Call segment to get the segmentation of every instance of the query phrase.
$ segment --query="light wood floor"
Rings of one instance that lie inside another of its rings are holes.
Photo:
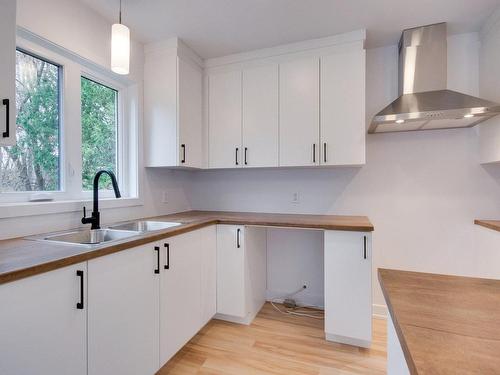
[[[323,321],[305,317],[296,317],[280,314],[267,303],[250,326],[239,325],[213,319],[170,361],[158,372],[159,375],[196,374],[244,375],[249,374],[325,375],[368,374],[373,375],[386,373],[386,321],[381,319],[373,319],[373,342],[370,349],[363,349],[351,346],[332,343],[324,340]]]

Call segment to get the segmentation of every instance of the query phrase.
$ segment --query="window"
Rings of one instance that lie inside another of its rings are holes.
[[[0,192],[19,192],[56,191],[60,190],[60,77],[60,67],[45,60],[22,51],[18,50],[16,54],[16,97],[17,119],[17,142],[15,146],[5,147],[0,147]]]
[[[143,204],[138,196],[140,182],[138,177],[139,153],[138,137],[139,91],[130,77],[119,76],[88,60],[30,34],[24,35],[21,30],[18,39],[16,83],[17,125],[15,146],[0,148],[0,218],[43,213],[81,211],[81,202],[92,199],[93,180],[96,172],[101,169],[112,170],[117,178],[122,197],[131,199],[114,199],[111,182],[106,174],[100,180],[102,207],[119,207]],[[58,204],[28,204],[24,203],[48,199]]]
[[[116,175],[119,180],[118,169],[117,149],[118,121],[118,91],[85,77],[81,77],[81,112],[82,134],[82,182],[83,190],[92,190],[93,184],[93,179],[96,172],[101,169],[112,170]],[[111,180],[107,175],[103,175],[100,181],[100,189],[106,189],[108,190],[112,188]]]

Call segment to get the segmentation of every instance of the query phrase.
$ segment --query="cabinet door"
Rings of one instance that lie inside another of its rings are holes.
[[[233,72],[213,74],[209,76],[209,162],[209,168],[233,168],[242,166],[242,152],[241,148],[242,140],[242,130],[241,117],[242,113],[241,100],[241,71],[233,71]]]
[[[371,342],[372,328],[372,300],[371,277],[372,258],[371,247],[371,234],[367,233],[340,231],[325,231],[324,243],[325,307],[325,328],[327,340],[365,347],[369,347]]]
[[[319,58],[308,58],[282,63],[279,67],[280,107],[280,166],[302,166],[317,165],[319,161]]]
[[[195,231],[169,238],[163,244],[163,268],[161,272],[160,295],[160,360],[163,365],[196,334],[201,327],[201,303],[200,299],[201,291],[201,264],[199,244],[199,231]]]
[[[237,317],[243,318],[247,315],[245,285],[245,251],[244,226],[222,225],[217,225],[217,313]]]
[[[158,307],[159,299],[159,274],[154,273],[158,266],[158,255],[160,250],[155,251],[154,246],[150,244],[88,261],[88,294],[89,298],[88,319],[88,346],[89,354],[88,375],[119,374],[154,374],[159,368],[159,326]]]
[[[266,66],[249,69],[243,71],[243,95],[242,99],[243,113],[243,163],[245,167],[273,167],[278,166],[278,71],[277,65]]]
[[[16,66],[15,56],[16,52],[16,0],[0,0],[0,96],[0,146],[5,145],[14,145],[16,138],[16,105],[15,88]]]
[[[159,56],[155,55],[151,56],[146,56],[144,67],[144,155],[146,166],[151,167],[155,167],[178,166],[178,143],[179,139],[178,130],[178,95],[177,82],[178,78],[177,65],[177,57],[171,53]]]
[[[185,61],[180,57],[178,60],[178,113],[179,141],[178,150],[179,154],[178,158],[179,162],[178,165],[187,167],[202,168],[202,75],[201,70],[192,63]]]
[[[200,230],[199,229],[200,237],[201,267],[201,326],[205,325],[216,313],[216,306],[217,298],[216,293],[217,273],[216,269],[217,265],[217,254],[216,231],[216,226],[211,226]]]
[[[352,50],[342,51],[333,55],[321,58],[321,163],[325,165],[358,165],[365,164],[365,52],[361,47]]]
[[[83,308],[77,308],[77,303],[81,302],[81,282],[83,277],[84,294],[87,275],[86,263],[82,263],[6,284],[0,286],[0,374],[30,375],[35,374],[66,374],[85,375],[87,371],[87,303],[85,293],[83,297]],[[83,271],[83,276],[78,276],[77,271]]]

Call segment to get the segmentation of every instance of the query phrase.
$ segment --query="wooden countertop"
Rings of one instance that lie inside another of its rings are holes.
[[[476,219],[475,221],[474,219],[474,224],[482,226],[493,230],[500,231],[500,220],[482,220]]]
[[[495,280],[379,269],[378,276],[389,310],[411,374],[498,374],[500,370],[500,280]]]
[[[0,241],[0,284],[12,281],[88,260],[173,236],[214,224],[253,225],[304,228],[332,230],[361,231],[374,231],[373,226],[366,216],[306,215],[255,213],[204,211],[189,211],[180,213],[151,218],[147,220],[181,222],[182,225],[164,230],[139,235],[122,242],[91,248],[73,245],[66,245],[48,242],[19,239],[6,240]]]

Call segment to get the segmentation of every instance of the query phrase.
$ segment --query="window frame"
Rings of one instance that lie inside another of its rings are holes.
[[[117,92],[117,115],[117,135],[116,140],[117,144],[116,155],[117,176],[118,182],[122,196],[129,196],[128,182],[128,168],[125,168],[126,162],[126,157],[129,139],[126,135],[128,134],[128,127],[129,121],[126,121],[124,111],[123,96],[126,95],[126,88],[118,82],[114,81],[113,82],[108,78],[104,77],[100,74],[91,71],[87,69],[82,69],[80,78],[85,78],[99,84],[107,87]],[[110,190],[104,190],[100,189],[99,192],[100,196],[114,198],[114,192]],[[91,190],[87,191],[83,190],[83,183],[81,183],[81,192],[83,198],[90,198],[92,194]],[[82,133],[81,122],[80,122],[80,137]],[[80,182],[81,180],[82,168],[80,168]],[[80,153],[80,157],[82,160],[81,151]]]
[[[115,200],[112,191],[100,190],[100,198],[104,198],[101,207],[122,207],[143,205],[143,201],[139,194],[140,187],[139,170],[139,153],[141,149],[139,142],[138,120],[130,111],[125,111],[125,106],[136,104],[138,100],[137,85],[125,77],[118,76],[105,68],[33,34],[18,28],[18,36],[16,46],[18,50],[51,63],[59,67],[59,164],[60,186],[59,191],[8,192],[0,193],[0,218],[59,212],[67,212],[81,210],[81,202],[86,203],[92,199],[92,191],[83,191],[82,179],[81,126],[81,76],[118,91],[117,115],[118,119],[117,132],[117,163],[119,184],[123,199]],[[40,193],[53,199],[47,202],[29,201],[33,196]],[[68,134],[79,134],[72,137]],[[135,113],[138,109],[134,108]]]

